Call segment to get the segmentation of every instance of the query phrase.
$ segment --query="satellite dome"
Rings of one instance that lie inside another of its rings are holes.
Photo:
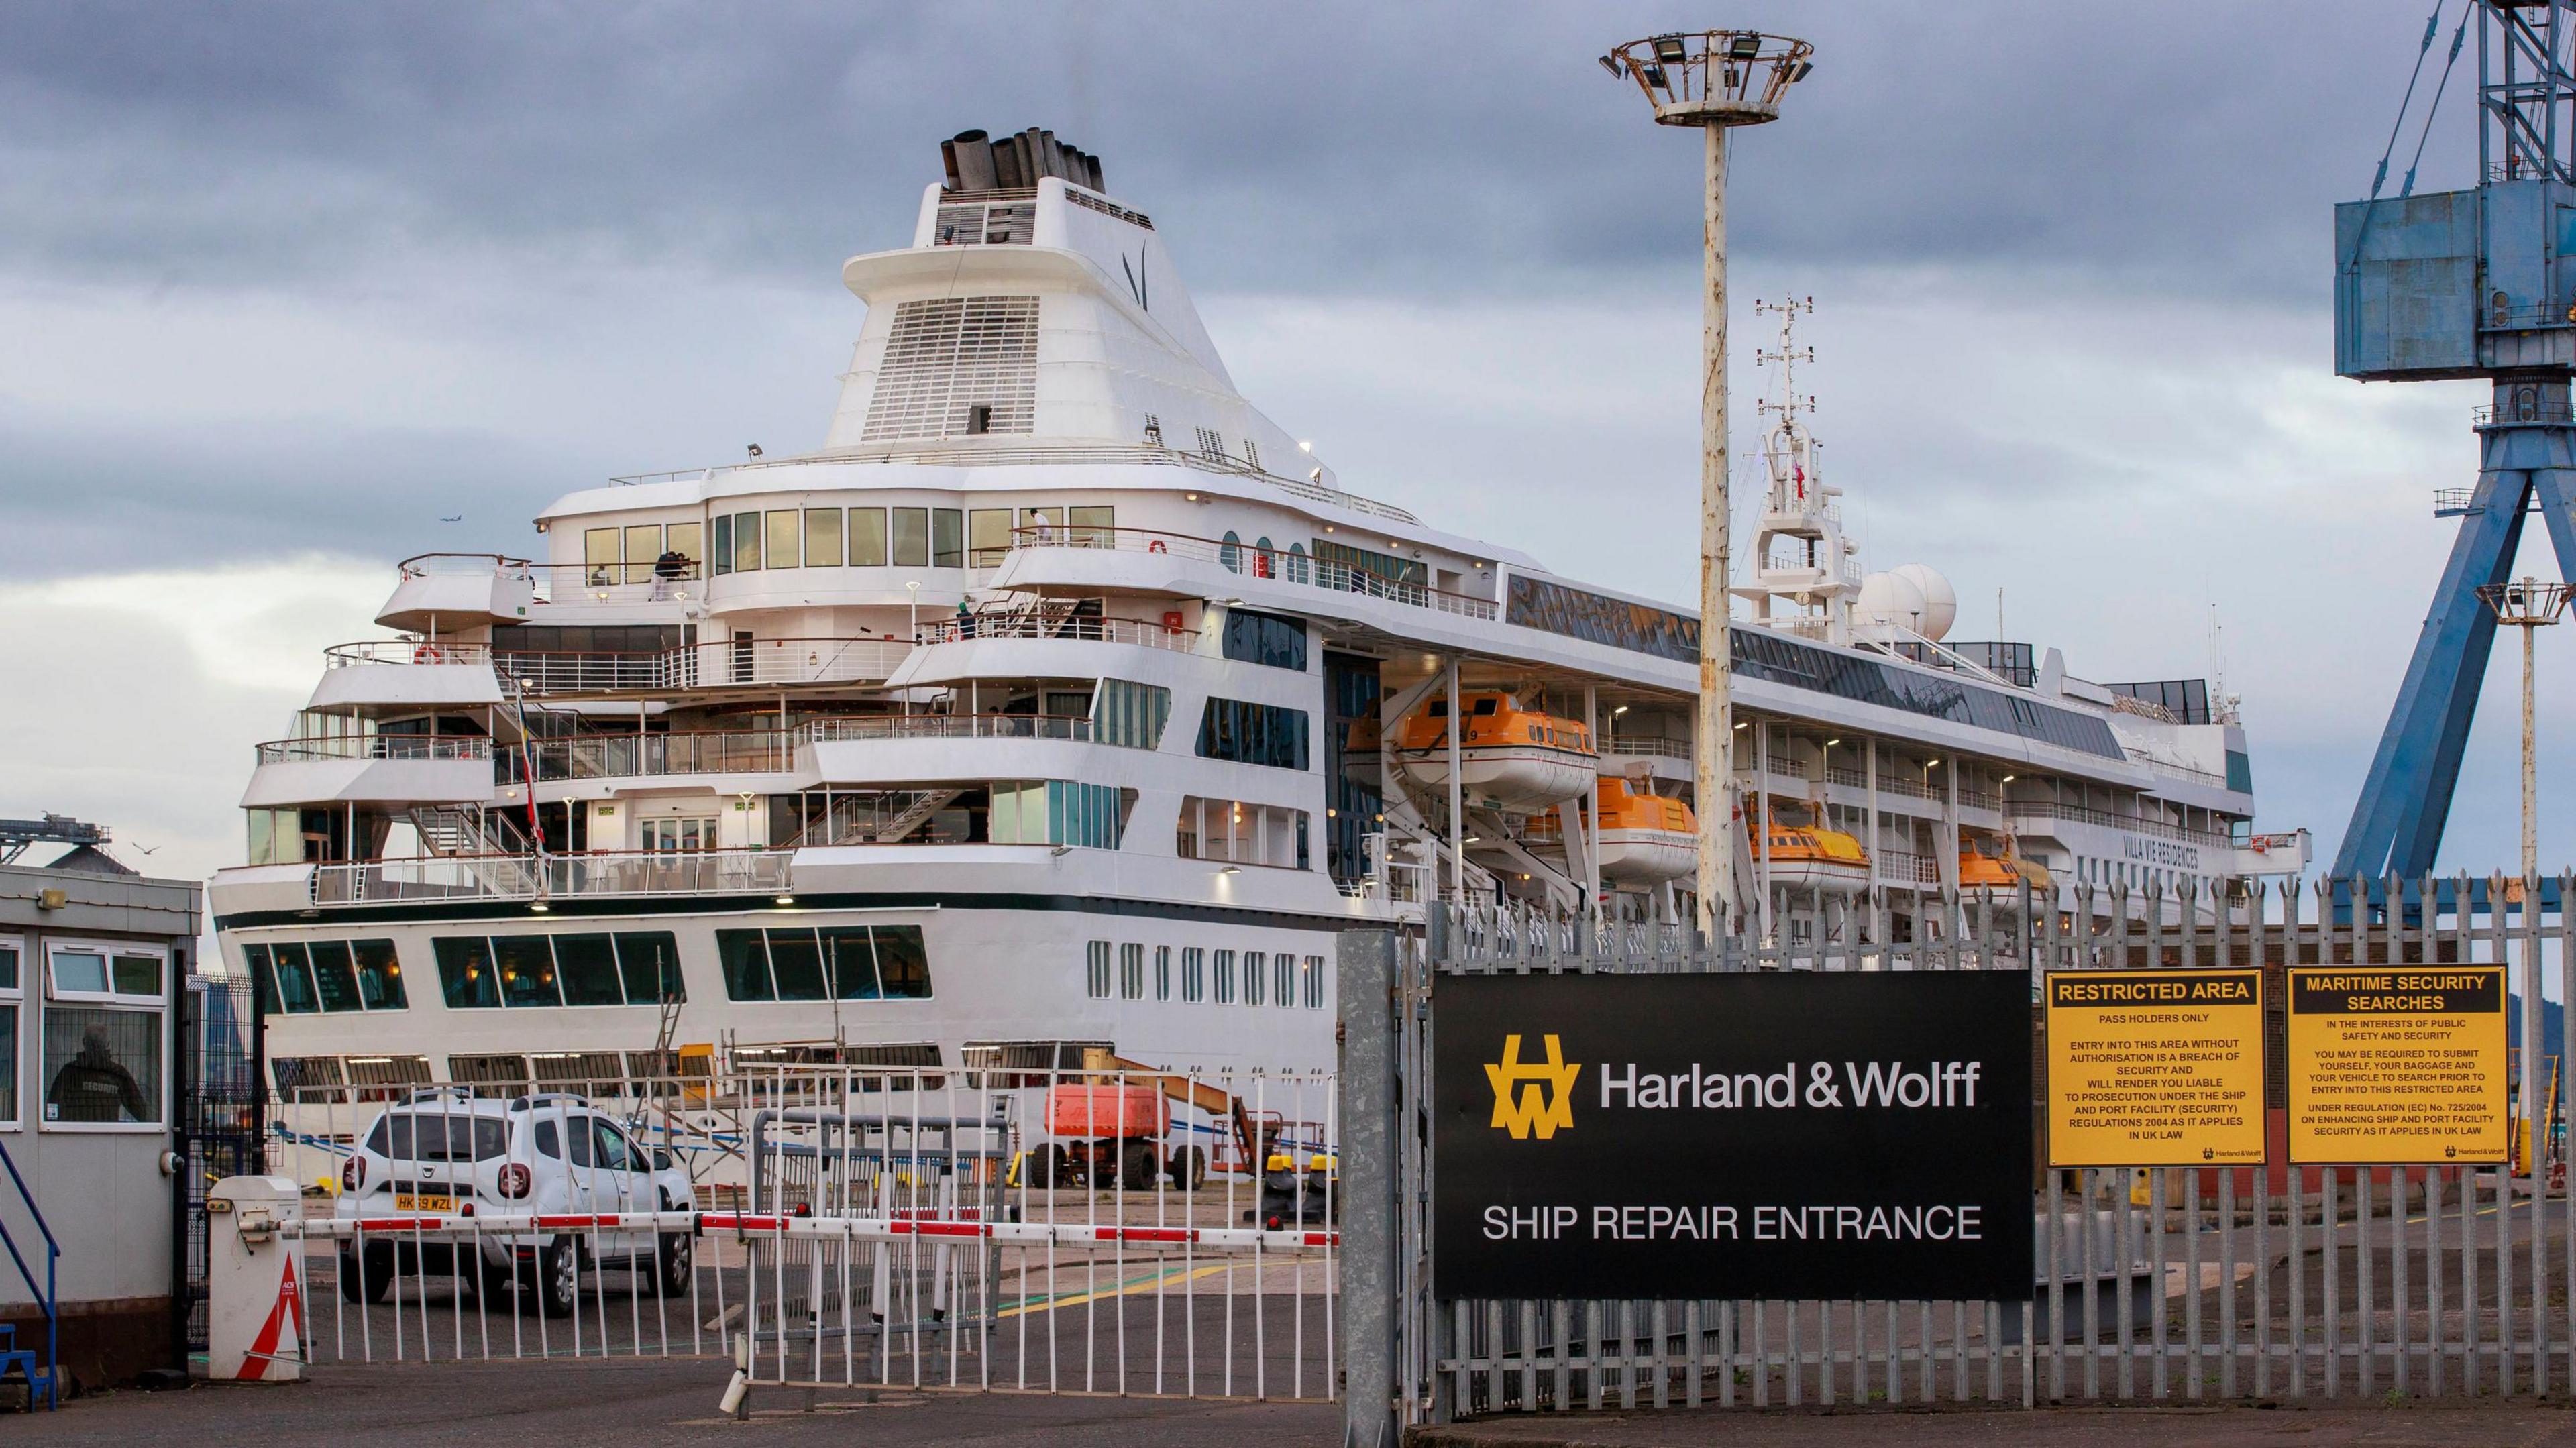
[[[1944,640],[1957,618],[1957,596],[1954,588],[1944,575],[1926,564],[1914,563],[1895,568],[1894,574],[1911,582],[1920,593],[1924,601],[1920,623],[1912,625],[1916,632],[1933,641]]]
[[[1856,618],[1865,625],[1890,626],[1918,631],[1927,611],[1928,602],[1919,584],[1901,571],[1871,573],[1864,578],[1854,610]]]

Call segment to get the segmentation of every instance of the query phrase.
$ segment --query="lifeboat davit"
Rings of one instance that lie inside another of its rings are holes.
[[[1486,691],[1462,693],[1459,743],[1461,790],[1468,805],[1528,813],[1581,796],[1597,776],[1598,755],[1585,724],[1523,707],[1508,693]],[[1446,790],[1449,773],[1447,699],[1435,699],[1406,718],[1398,731],[1395,752],[1407,775],[1431,790]]]
[[[2025,883],[2037,891],[2053,888],[2053,878],[2047,869],[2018,856],[2009,841],[1963,835],[1958,863],[1958,878],[1961,889],[2018,889]]]
[[[1626,780],[1613,776],[1598,780],[1596,803],[1601,876],[1609,881],[1657,883],[1693,874],[1697,859],[1696,821],[1692,810],[1684,802],[1634,790]]]
[[[1811,824],[1797,824],[1755,816],[1749,823],[1765,832],[1754,852],[1757,868],[1770,885],[1800,890],[1820,890],[1829,894],[1855,894],[1867,889],[1870,868],[1866,851],[1854,835]]]

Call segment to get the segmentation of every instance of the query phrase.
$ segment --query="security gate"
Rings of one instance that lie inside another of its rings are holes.
[[[676,1154],[692,1179],[688,1203],[638,1199],[532,1210],[524,1176],[516,1200],[442,1183],[434,1210],[375,1193],[367,1216],[322,1194],[257,1230],[293,1258],[267,1356],[299,1366],[488,1358],[731,1357],[747,1384],[1331,1399],[1338,1389],[1339,1152],[1334,1078],[1321,1074],[1178,1074],[1104,1062],[1099,1069],[984,1070],[737,1065],[716,1077],[592,1083],[585,1093],[527,1093],[524,1083],[316,1089],[288,1110],[278,1155],[292,1182],[352,1181],[351,1154],[389,1109],[457,1116],[494,1097],[539,1121],[595,1107],[650,1154]],[[491,1171],[523,1156],[505,1134],[492,1139]]]
[[[2066,911],[2014,897],[1948,899],[1948,938],[1882,945],[1864,910],[1817,900],[1822,929],[1793,942],[1724,941],[1716,951],[1672,927],[1597,928],[1491,908],[1435,912],[1423,940],[1354,932],[1343,944],[1345,1002],[1388,1001],[1387,1016],[1353,1024],[1344,1073],[1351,1224],[1345,1247],[1355,1439],[1375,1442],[1394,1426],[1490,1413],[1628,1408],[1965,1403],[1993,1404],[2419,1395],[2570,1394],[2576,1382],[2576,1214],[2563,1175],[2567,1082],[2545,1053],[2539,1013],[2517,1019],[2513,1111],[2525,1153],[2507,1168],[2450,1162],[2290,1167],[2276,1144],[2262,1166],[2048,1169],[2044,1150],[2030,1163],[2031,1285],[2028,1301],[1463,1298],[1434,1296],[1434,1062],[1443,982],[1471,976],[1779,972],[2013,971],[2030,975],[2032,1000],[2049,971],[2253,967],[2265,973],[2272,1069],[2263,1103],[2277,1143],[2286,1095],[2280,979],[2291,967],[2503,965],[2517,1000],[2538,1000],[2551,979],[2563,1013],[2571,967],[2567,924],[2522,903],[2567,898],[2576,881],[2455,880],[2270,887],[2259,881],[2209,897],[2074,891]],[[2032,1111],[2046,1104],[2034,1071]]]

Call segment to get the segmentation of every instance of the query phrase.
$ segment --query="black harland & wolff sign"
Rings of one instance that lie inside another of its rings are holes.
[[[1451,976],[1437,981],[1433,1074],[1434,1290],[1439,1297],[2027,1300],[2033,1283],[2031,1006],[2027,974],[2002,972]]]

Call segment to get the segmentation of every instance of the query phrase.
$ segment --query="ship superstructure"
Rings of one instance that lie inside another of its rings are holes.
[[[249,863],[218,875],[210,899],[227,957],[262,983],[281,1084],[569,1083],[664,1074],[691,1049],[1000,1074],[1080,1066],[1086,1048],[1168,1069],[1304,1074],[1331,1065],[1333,933],[1357,923],[1413,921],[1439,895],[1627,919],[1688,920],[1697,618],[1687,609],[1553,574],[1528,554],[1446,532],[1344,487],[1332,468],[1237,393],[1151,217],[1105,191],[1099,160],[1037,132],[949,141],[906,246],[850,258],[841,278],[868,310],[823,448],[572,491],[538,514],[536,557],[425,555],[402,563],[376,639],[338,646],[288,737],[261,746],[247,795]],[[2094,685],[2025,643],[1951,643],[1936,574],[1860,577],[1795,410],[1778,414],[1751,615],[1735,624],[1739,871],[1757,927],[1782,937],[1862,930],[1894,947],[1950,928],[1962,886],[2072,908],[2074,883],[2204,882],[2298,867],[2305,837],[2256,837],[2244,730],[2201,680]]]

